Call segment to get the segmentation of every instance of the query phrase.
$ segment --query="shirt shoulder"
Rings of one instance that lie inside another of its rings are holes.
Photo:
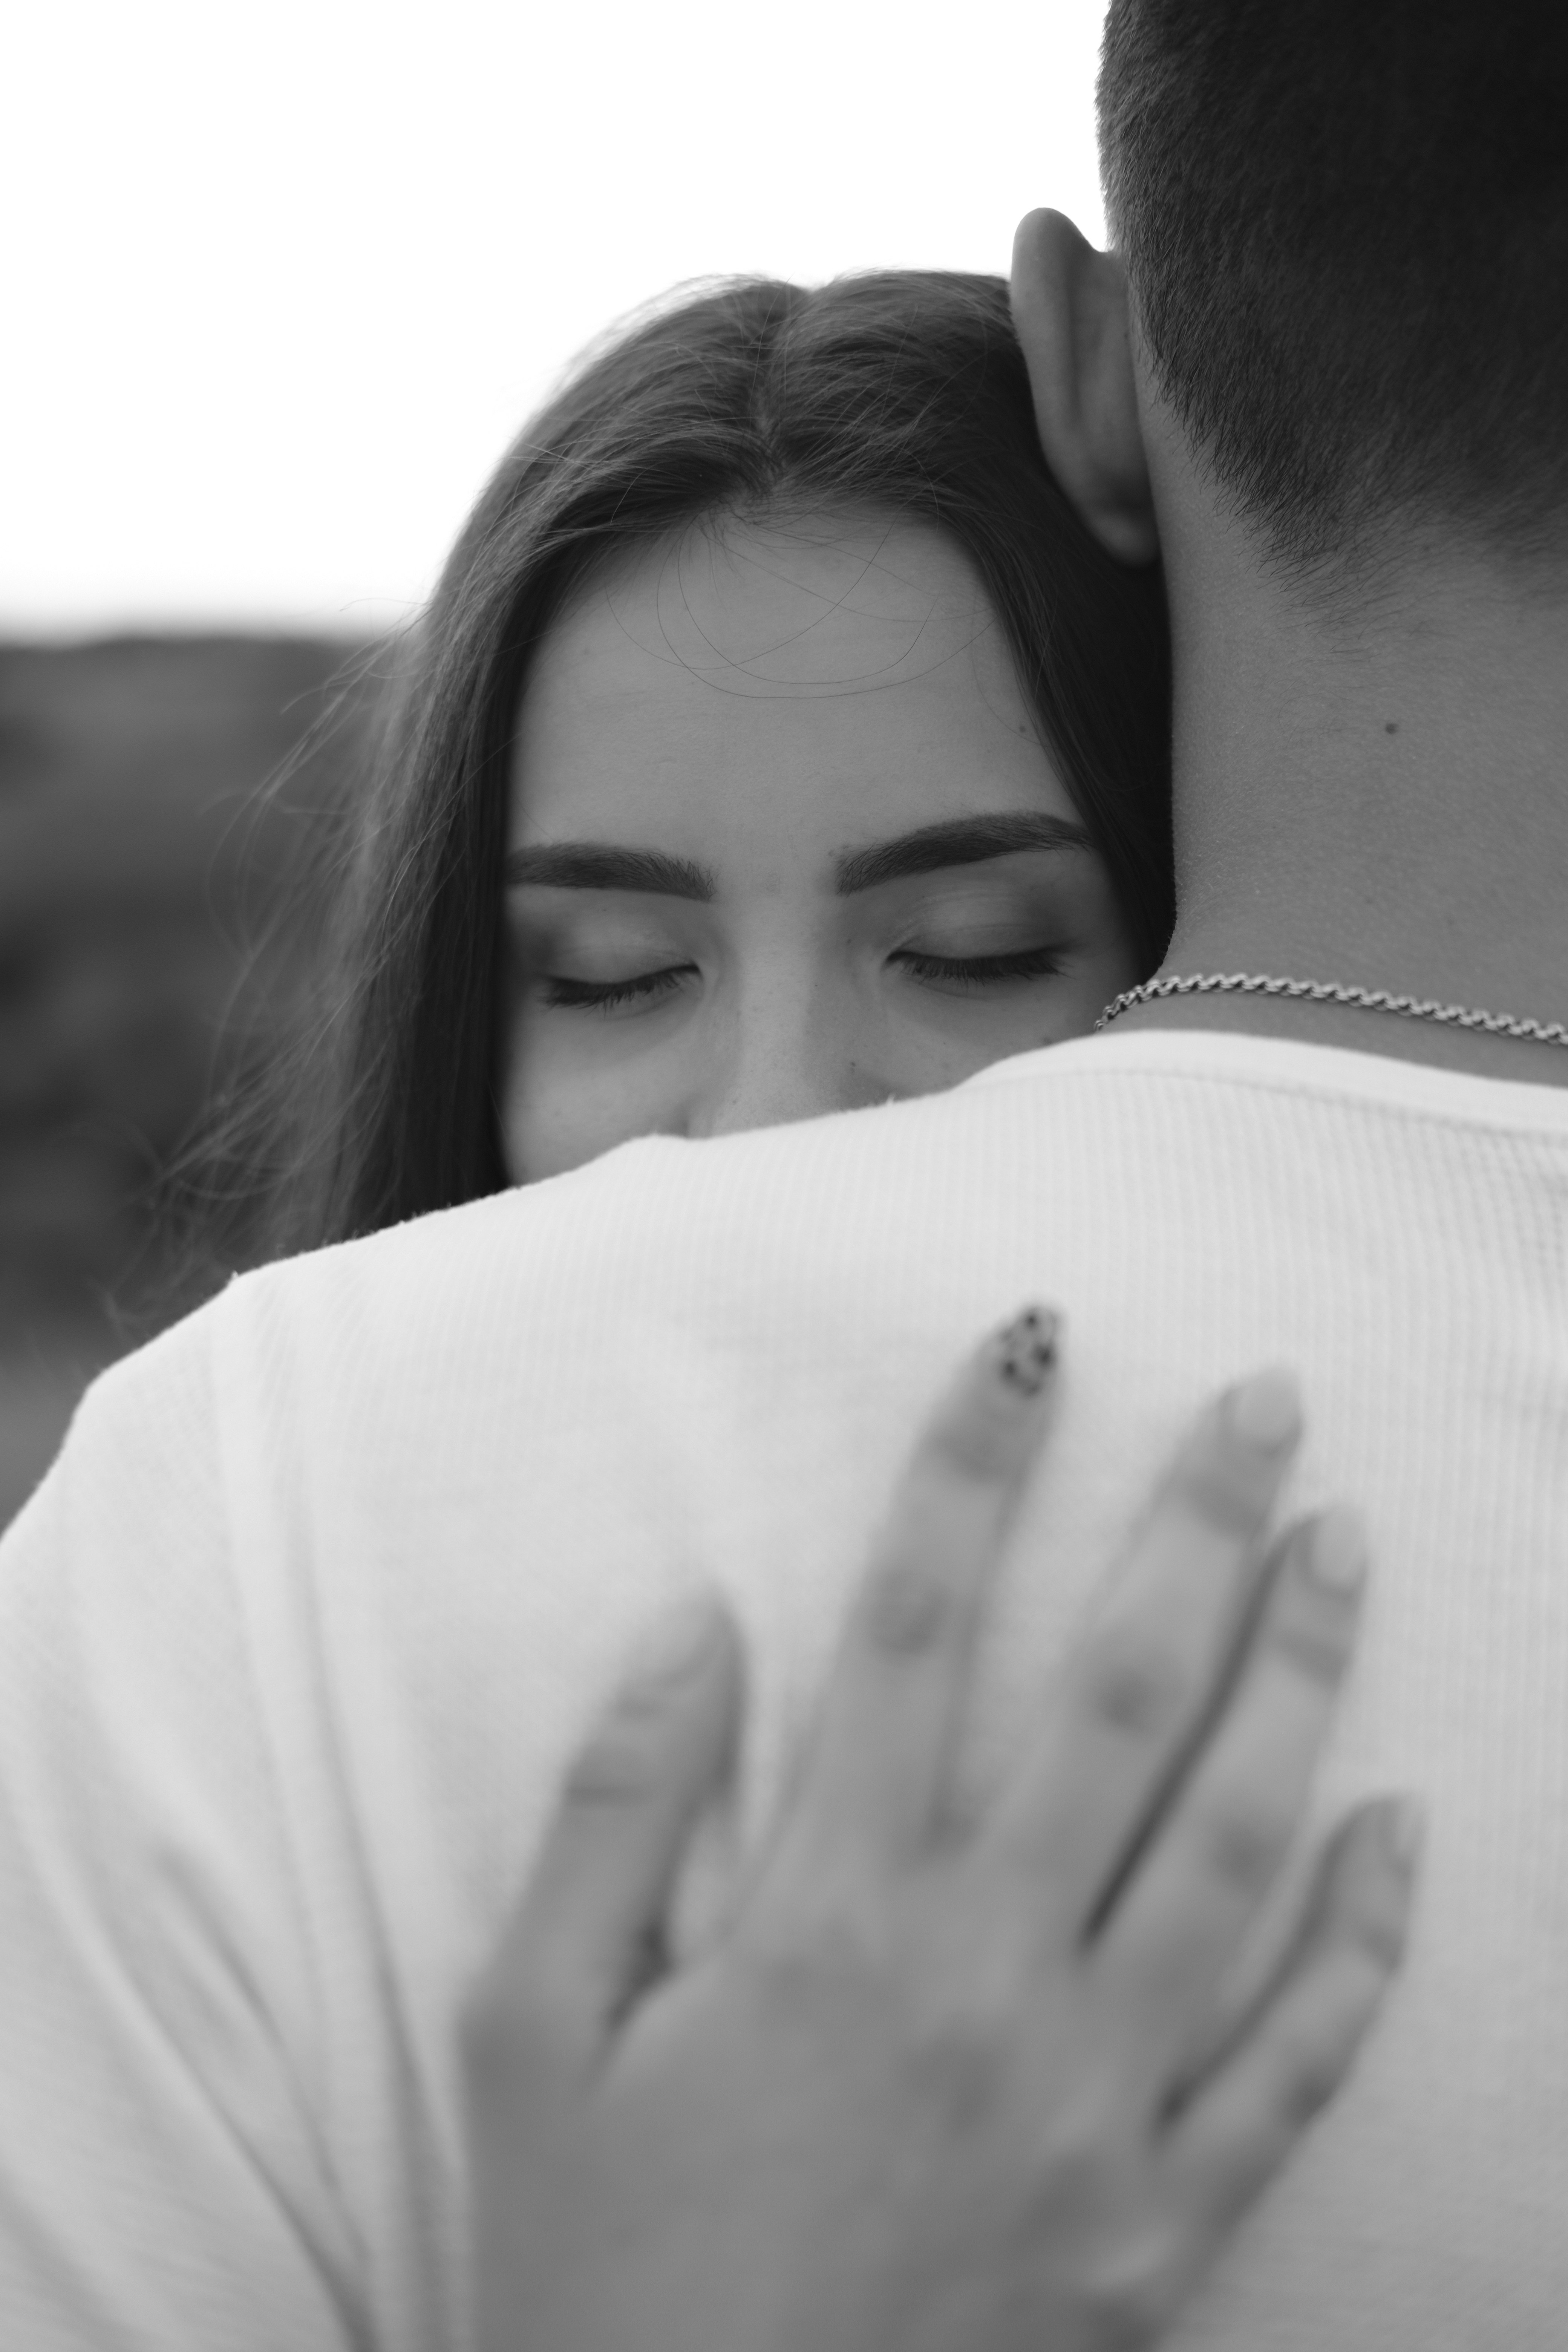
[[[1532,1161],[1560,1168],[1568,1149],[1568,1089],[1493,1081],[1390,1058],[1228,1031],[1143,1031],[1074,1041],[1009,1059],[939,1095],[716,1139],[638,1139],[579,1170],[272,1267],[233,1286],[226,1320],[282,1361],[286,1329],[309,1330],[323,1362],[363,1365],[380,1345],[405,1353],[409,1336],[462,1324],[471,1347],[506,1359],[537,1328],[574,1329],[580,1341],[658,1296],[679,1327],[683,1301],[755,1300],[781,1286],[810,1297],[895,1299],[911,1250],[935,1245],[945,1231],[973,1258],[977,1229],[1050,1219],[1091,1252],[1137,1221],[1160,1229],[1183,1218],[1183,1187],[1218,1181],[1268,1195],[1281,1163],[1308,1161],[1388,1191],[1423,1181],[1458,1157],[1473,1167],[1522,1144]]]

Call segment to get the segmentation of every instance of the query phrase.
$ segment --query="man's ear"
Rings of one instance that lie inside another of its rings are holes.
[[[1138,410],[1125,274],[1115,256],[1093,249],[1065,215],[1040,209],[1026,216],[1015,236],[1011,278],[1011,312],[1026,360],[1039,437],[1049,468],[1090,530],[1116,557],[1132,565],[1151,562],[1158,554],[1158,538]]]

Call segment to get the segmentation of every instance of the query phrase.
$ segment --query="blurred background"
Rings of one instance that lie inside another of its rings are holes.
[[[877,265],[1005,270],[1016,218],[1047,201],[1102,236],[1091,108],[1101,0],[953,9],[833,0],[755,11],[725,0],[546,8],[476,0],[275,0],[264,10],[192,0],[58,0],[11,23],[0,196],[8,225],[8,362],[0,394],[0,1525],[42,1474],[87,1378],[187,1302],[192,1213],[222,1201],[226,1245],[243,1245],[248,1173],[197,1150],[213,1103],[251,1085],[282,1048],[310,975],[336,829],[360,780],[375,687],[485,475],[530,410],[615,320],[683,281],[755,271],[808,281]]]

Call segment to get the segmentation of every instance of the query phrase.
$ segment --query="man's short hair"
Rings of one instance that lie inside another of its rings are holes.
[[[1098,94],[1107,209],[1161,387],[1215,472],[1289,572],[1330,573],[1405,536],[1459,530],[1507,555],[1568,565],[1568,0],[1110,0]]]

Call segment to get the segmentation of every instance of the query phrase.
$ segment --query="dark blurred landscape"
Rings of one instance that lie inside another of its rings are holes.
[[[81,1388],[95,1370],[156,1328],[190,1297],[189,1265],[205,1199],[223,1249],[242,1247],[250,1201],[247,1170],[204,1159],[211,1104],[254,1081],[286,1038],[312,970],[344,802],[361,770],[374,651],[333,638],[127,637],[68,646],[0,646],[0,1526],[10,1517],[47,1465]],[[171,1214],[171,1170],[184,1213]]]

